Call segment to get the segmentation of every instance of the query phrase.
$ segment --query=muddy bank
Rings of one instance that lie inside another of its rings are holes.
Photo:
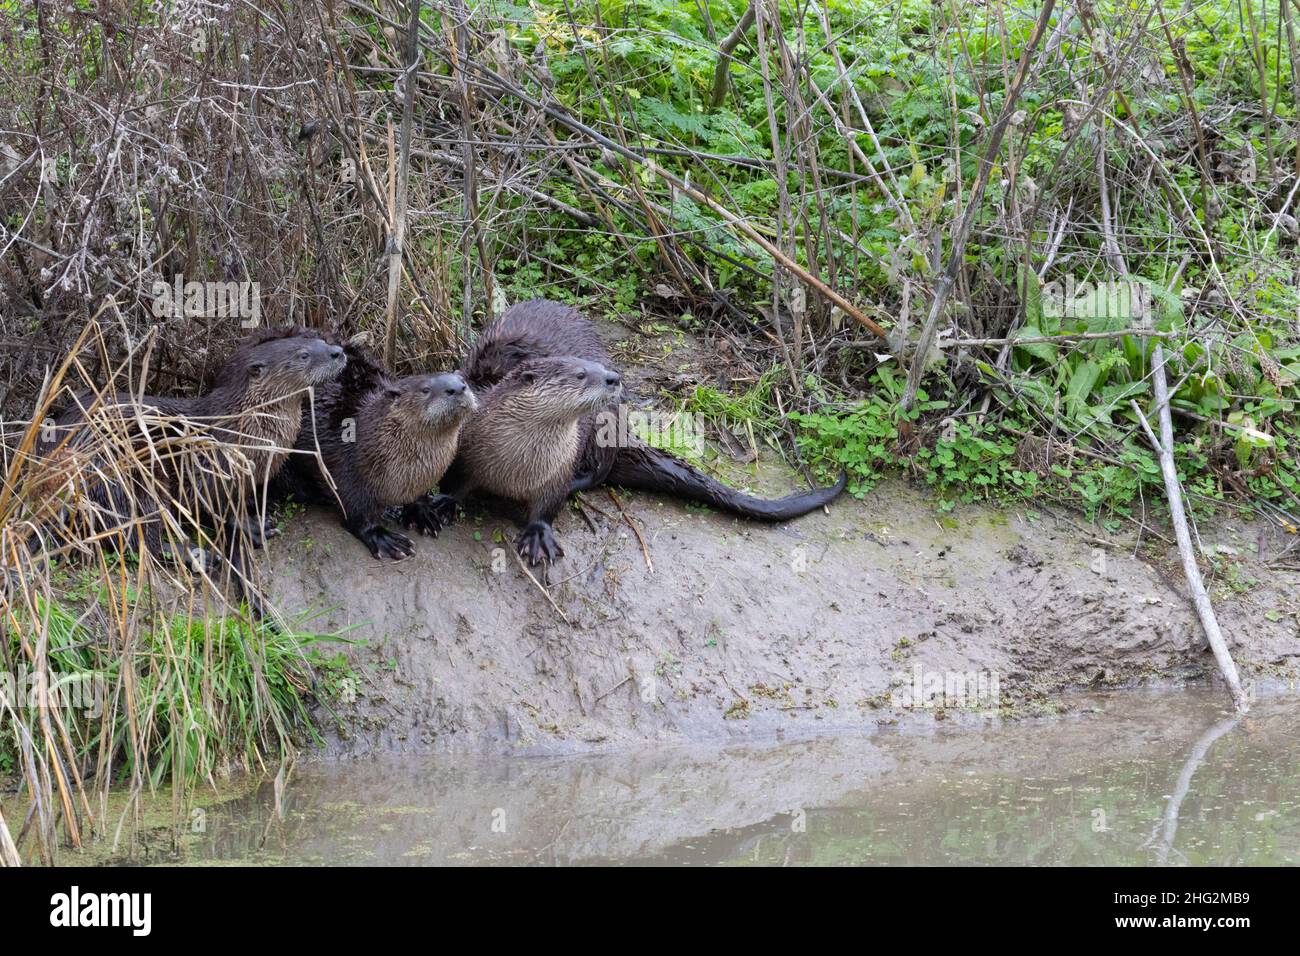
[[[463,520],[437,540],[420,539],[416,556],[397,565],[375,561],[323,511],[297,515],[266,552],[281,607],[329,609],[313,627],[344,628],[366,644],[348,650],[358,678],[354,699],[341,705],[328,733],[329,754],[438,751],[561,753],[644,742],[723,742],[870,729],[895,719],[980,721],[965,712],[997,710],[1004,716],[1056,710],[1060,690],[1163,680],[1214,679],[1213,662],[1184,594],[1173,547],[1153,535],[1112,535],[1045,508],[1008,510],[967,506],[941,517],[923,492],[895,482],[878,488],[865,503],[845,497],[824,512],[775,528],[747,523],[649,495],[624,496],[627,513],[640,531],[645,550],[605,491],[587,494],[586,518],[569,511],[556,524],[568,556],[535,585],[508,550],[515,530],[507,518],[488,509]],[[1293,678],[1300,655],[1300,575],[1264,566],[1280,545],[1267,530],[1228,518],[1200,531],[1204,545],[1218,553],[1213,591],[1237,661],[1261,689]],[[997,699],[945,700],[921,711],[904,707],[919,669],[924,678],[965,673],[996,678]],[[751,483],[768,492],[790,487],[790,478],[769,476]]]

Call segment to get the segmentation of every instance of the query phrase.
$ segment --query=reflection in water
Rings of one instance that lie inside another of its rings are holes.
[[[1177,831],[1179,811],[1183,800],[1189,791],[1192,778],[1214,742],[1236,726],[1240,719],[1238,715],[1215,724],[1197,741],[1181,771],[1174,791],[1167,803],[1163,821],[1163,835],[1157,855],[1157,863],[1161,866],[1167,865],[1169,853],[1173,848],[1174,839]]]
[[[277,812],[274,785],[208,809],[204,833],[186,843],[186,860],[233,860],[253,863],[508,864],[660,863],[665,864],[1156,864],[1292,864],[1300,851],[1300,704],[1293,700],[1260,701],[1250,721],[1225,720],[1222,694],[1191,691],[1075,698],[1071,716],[963,730],[930,723],[861,737],[682,750],[662,748],[562,758],[403,757],[301,765],[283,794],[283,818]]]

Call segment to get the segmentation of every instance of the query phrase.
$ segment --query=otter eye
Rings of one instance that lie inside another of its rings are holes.
[[[431,389],[428,385],[421,388],[421,393],[424,395],[428,395],[431,393]]]
[[[586,372],[582,371],[577,373],[575,377],[577,381],[582,381],[586,379]]]
[[[297,357],[301,360],[306,360],[309,356],[309,352],[304,349],[299,352]]]

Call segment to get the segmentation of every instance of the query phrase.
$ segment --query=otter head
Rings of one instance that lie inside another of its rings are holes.
[[[336,377],[343,369],[347,360],[343,348],[327,344],[324,340],[305,336],[275,339],[252,346],[229,362],[218,378],[218,386],[232,386],[245,392],[250,401],[275,401],[303,391],[308,387],[322,384]]]
[[[510,389],[517,404],[535,409],[544,415],[561,421],[578,418],[585,414],[606,408],[618,399],[622,390],[621,375],[596,362],[574,357],[549,357],[530,360],[520,364],[503,380],[501,387]]]
[[[415,375],[397,381],[386,389],[386,398],[391,402],[389,413],[425,428],[440,430],[461,425],[477,407],[478,403],[474,394],[460,375],[454,372],[434,375]]]

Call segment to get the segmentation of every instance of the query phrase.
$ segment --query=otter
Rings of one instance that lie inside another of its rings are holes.
[[[615,415],[623,385],[592,323],[573,307],[540,299],[516,304],[481,333],[461,372],[480,397],[480,408],[465,427],[459,454],[443,479],[441,492],[420,510],[419,517],[432,535],[453,520],[458,506],[474,491],[483,491],[524,504],[524,528],[515,543],[518,554],[534,565],[554,561],[564,553],[551,528],[568,495],[605,483],[636,489],[669,493],[746,518],[779,522],[803,515],[832,501],[844,489],[848,475],[842,474],[834,486],[774,500],[758,499],[721,484],[677,457],[636,440],[610,441],[601,426],[606,416]]]
[[[386,507],[400,506],[399,518],[407,525],[431,534],[435,529],[427,517],[428,496],[456,455],[461,427],[477,406],[474,394],[459,374],[415,375],[395,380],[370,360],[355,363],[360,372],[345,382],[331,383],[318,394],[313,417],[304,421],[296,448],[312,455],[296,455],[280,483],[282,489],[300,500],[341,504],[346,529],[365,544],[375,558],[404,559],[415,552],[409,537],[386,529],[381,522]],[[327,474],[321,472],[314,453],[318,446]]]
[[[264,331],[241,342],[220,368],[210,389],[195,399],[119,393],[101,396],[90,393],[79,394],[37,445],[36,455],[50,459],[57,469],[62,458],[97,476],[88,482],[84,492],[99,512],[92,520],[95,532],[127,526],[134,546],[161,556],[172,556],[164,543],[164,522],[154,489],[159,483],[167,488],[168,498],[194,500],[198,511],[187,517],[221,525],[227,531],[223,558],[235,565],[241,564],[240,532],[257,548],[269,534],[254,513],[253,490],[276,475],[298,436],[305,393],[337,376],[347,364],[344,349],[298,328]],[[96,442],[87,421],[92,414],[120,416],[129,437],[125,454],[141,464],[148,462],[152,479],[146,480],[137,468],[120,468],[116,461],[103,460],[112,448]],[[224,448],[237,446],[252,465],[252,473],[231,484],[232,463]],[[213,442],[210,447],[188,443],[175,453],[168,446],[183,435],[194,437],[195,426]],[[90,453],[89,461],[79,461],[80,453]],[[203,550],[202,559],[216,557]]]

